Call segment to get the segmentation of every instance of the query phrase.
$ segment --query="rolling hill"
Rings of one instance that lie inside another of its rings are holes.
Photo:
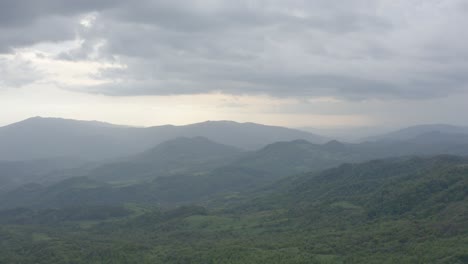
[[[49,209],[15,209],[0,211],[0,236],[3,242],[0,252],[0,262],[11,263],[43,263],[66,262],[73,258],[73,263],[98,263],[105,260],[115,263],[253,263],[295,264],[306,263],[424,263],[463,264],[468,260],[468,253],[466,249],[468,229],[468,159],[454,156],[437,156],[425,158],[416,157],[375,160],[359,164],[347,164],[318,173],[309,173],[286,178],[276,183],[238,197],[213,202],[216,206],[207,208],[197,205],[186,205],[181,207],[164,209],[147,206],[86,205]],[[106,189],[106,186],[86,179],[72,179],[49,191],[69,190],[73,192],[73,187]]]

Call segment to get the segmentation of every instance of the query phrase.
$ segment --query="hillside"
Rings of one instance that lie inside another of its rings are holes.
[[[11,190],[25,184],[32,183],[49,184],[87,172],[93,165],[76,159],[50,159],[46,160],[13,161],[0,161],[0,192],[3,191]]]
[[[271,263],[284,264],[295,263],[466,263],[468,252],[465,246],[468,242],[468,159],[452,156],[439,156],[430,158],[404,158],[372,161],[360,164],[347,164],[319,173],[305,174],[284,179],[277,183],[235,199],[225,199],[214,208],[206,208],[194,205],[168,209],[130,205],[126,207],[104,206],[75,207],[71,209],[12,210],[0,211],[0,236],[4,242],[0,250],[0,262],[11,263],[48,263],[72,261],[76,263],[98,263],[104,260],[119,263]],[[89,187],[95,183],[81,180],[70,182],[66,186],[85,185]],[[34,232],[31,240],[30,230],[34,226]]]
[[[105,164],[97,167],[87,174],[88,177],[105,181],[119,181],[136,182],[144,180],[151,180],[160,177],[182,174],[199,174],[204,173],[228,163],[242,154],[242,150],[233,147],[217,143],[202,137],[195,137],[193,138],[178,138],[164,142],[154,147],[139,154],[114,162]]]
[[[212,174],[222,175],[229,173],[238,177],[249,178],[257,182],[257,186],[288,176],[312,171],[316,172],[346,163],[351,163],[362,162],[374,159],[380,159],[394,157],[421,156],[430,156],[442,154],[468,156],[468,143],[463,143],[464,136],[460,138],[452,137],[442,141],[440,137],[434,139],[430,134],[410,140],[399,142],[369,142],[357,144],[344,143],[336,141],[332,141],[322,144],[316,144],[308,142],[304,140],[297,140],[286,142],[279,142],[271,144],[257,151],[245,153],[237,159],[230,163],[213,171]]]

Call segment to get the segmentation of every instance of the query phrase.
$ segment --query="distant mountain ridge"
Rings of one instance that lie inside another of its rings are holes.
[[[194,137],[201,136],[218,143],[246,149],[255,149],[279,141],[302,139],[318,143],[322,143],[326,141],[324,137],[298,130],[281,127],[264,125],[252,123],[239,123],[232,121],[210,121],[188,125],[180,126],[165,125],[144,128],[115,125],[96,121],[81,121],[68,119],[33,117],[20,122],[5,126],[0,128],[0,160],[25,160],[64,157],[76,157],[91,160],[103,160],[134,155],[165,141],[179,137]]]
[[[97,164],[92,162],[88,167],[64,171],[58,171],[53,174],[49,173],[34,173],[24,174],[24,169],[32,170],[31,165],[25,163],[25,168],[20,170],[12,168],[8,163],[0,167],[0,182],[4,182],[3,189],[7,190],[32,182],[49,184],[64,179],[77,176],[85,176],[100,181],[109,182],[113,184],[134,184],[156,180],[158,186],[164,186],[175,191],[186,182],[191,182],[193,186],[197,185],[211,193],[210,184],[221,190],[225,188],[234,191],[249,189],[275,180],[279,178],[311,171],[318,171],[349,162],[363,162],[371,159],[419,155],[426,156],[445,154],[468,156],[468,134],[446,134],[439,132],[428,132],[408,140],[392,141],[383,140],[356,144],[345,143],[334,140],[321,144],[313,143],[303,139],[275,142],[255,151],[245,151],[201,136],[189,137],[179,137],[165,141],[155,146],[148,146],[142,151],[129,156]],[[218,122],[205,122],[201,126],[214,127]],[[225,125],[237,127],[237,122],[221,122]],[[106,124],[91,123],[100,127],[110,127]],[[158,179],[169,175],[171,179]],[[121,129],[134,129],[127,127],[117,127]],[[170,129],[170,126],[164,126],[163,129]],[[200,130],[200,125],[194,127]]]
[[[431,134],[438,133],[442,137],[448,137],[448,136],[465,134],[468,135],[468,127],[462,126],[457,126],[445,124],[427,124],[421,125],[412,126],[395,131],[388,133],[365,138],[361,141],[401,141],[413,139],[421,136],[427,134]]]

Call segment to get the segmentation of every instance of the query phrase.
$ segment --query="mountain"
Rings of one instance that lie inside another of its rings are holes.
[[[0,207],[16,205],[27,206],[31,205],[46,206],[53,202],[41,204],[37,201],[61,201],[61,206],[67,206],[83,204],[116,205],[127,202],[171,205],[207,201],[216,196],[230,194],[241,195],[289,176],[310,172],[318,172],[345,163],[353,163],[382,158],[413,156],[419,155],[426,156],[448,154],[468,156],[468,144],[461,144],[450,142],[437,143],[393,142],[369,142],[358,144],[349,144],[336,141],[331,141],[324,144],[314,144],[304,140],[296,140],[271,144],[257,151],[242,152],[232,147],[213,142],[205,138],[198,137],[194,138],[180,138],[168,141],[142,153],[129,158],[95,167],[86,174],[81,173],[76,176],[85,176],[90,180],[108,184],[106,188],[77,188],[63,193],[73,193],[73,199],[40,198],[44,196],[49,196],[51,186],[47,186],[28,201],[21,198],[21,192],[10,192],[0,198],[5,202]],[[22,200],[24,203],[16,204],[11,201]]]
[[[316,143],[323,143],[327,141],[327,138],[304,131],[281,127],[275,126],[262,125],[254,123],[239,123],[231,121],[208,121],[205,122],[179,127],[179,136],[189,137],[200,136],[205,137],[216,142],[242,148],[249,150],[255,150],[275,142],[282,141],[287,141],[301,139]],[[158,126],[150,129],[158,129]]]
[[[134,134],[138,129],[93,121],[81,121],[53,118],[47,118],[35,117],[0,128],[0,160],[18,160],[51,159],[64,157],[71,158],[79,158],[89,160],[105,159],[119,157],[140,149],[137,143],[134,145],[130,144],[128,135]]]
[[[431,134],[435,135],[438,134],[442,137],[449,137],[452,135],[468,134],[468,127],[456,126],[452,125],[440,124],[428,124],[422,125],[413,126],[405,128],[392,132],[385,134],[369,137],[362,140],[363,141],[403,141],[410,140],[422,135],[427,134]]]
[[[240,158],[229,165],[230,168],[235,168],[250,169],[254,171],[262,171],[270,175],[271,180],[279,177],[284,176],[311,171],[316,171],[331,167],[342,163],[357,160],[361,154],[354,153],[351,144],[347,144],[336,141],[331,141],[324,144],[316,144],[303,140],[293,140],[295,141],[280,142],[274,143],[254,152],[247,153]]]
[[[234,175],[227,172],[219,173],[216,168],[222,167],[236,159],[244,153],[237,148],[217,143],[202,137],[178,138],[164,142],[142,153],[114,162],[103,164],[91,169],[85,176],[70,177],[56,183],[45,185],[30,184],[35,181],[31,179],[30,183],[13,191],[5,192],[0,201],[0,207],[57,207],[87,205],[118,205],[129,202],[144,203],[156,203],[169,204],[199,200],[217,193],[230,190],[238,191],[249,186],[250,182],[260,177],[260,173],[256,171],[248,174],[244,178],[240,175]]]
[[[0,128],[0,160],[24,160],[69,157],[85,159],[92,161],[101,160],[107,160],[134,155],[162,142],[179,137],[205,137],[215,142],[246,149],[255,149],[277,141],[304,139],[313,142],[324,142],[325,138],[306,132],[287,128],[249,123],[238,123],[230,121],[212,121],[182,126],[158,126],[145,128],[114,125],[95,121],[80,121],[67,119],[35,117]]]
[[[134,157],[135,160],[151,162],[166,163],[177,159],[181,162],[189,162],[195,159],[205,160],[206,159],[215,159],[239,154],[241,150],[234,147],[214,142],[204,137],[197,136],[199,137],[188,138],[184,137],[178,138],[164,142]]]
[[[464,136],[453,136],[446,138],[442,138],[432,134],[425,134],[408,141],[390,142],[384,141],[359,143],[359,144],[344,143],[334,140],[328,142],[324,144],[316,144],[303,140],[298,140],[273,143],[257,151],[245,153],[238,159],[223,167],[216,169],[222,175],[222,171],[227,169],[231,171],[237,170],[245,172],[252,172],[251,176],[268,174],[268,178],[258,177],[259,179],[270,180],[275,180],[282,177],[312,171],[319,171],[350,162],[362,162],[374,159],[379,159],[392,157],[413,156],[428,156],[446,154],[468,156],[468,137]]]
[[[117,181],[136,182],[155,178],[180,174],[197,174],[204,173],[218,167],[225,165],[243,153],[237,148],[217,143],[202,137],[187,138],[183,137],[164,142],[144,152],[128,158],[99,166],[91,171],[87,176],[91,178],[106,181]]]

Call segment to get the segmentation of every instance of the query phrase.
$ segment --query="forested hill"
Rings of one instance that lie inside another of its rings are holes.
[[[318,173],[303,174],[286,178],[263,188],[235,197],[231,195],[213,200],[210,207],[195,205],[164,209],[134,204],[115,206],[85,206],[57,209],[13,209],[1,211],[0,241],[0,263],[222,263],[282,263],[434,263],[459,264],[468,262],[468,159],[454,156],[437,156],[429,158],[399,158],[371,161],[360,164],[346,164]],[[69,182],[69,186],[78,185],[91,187],[97,183],[82,180]]]

